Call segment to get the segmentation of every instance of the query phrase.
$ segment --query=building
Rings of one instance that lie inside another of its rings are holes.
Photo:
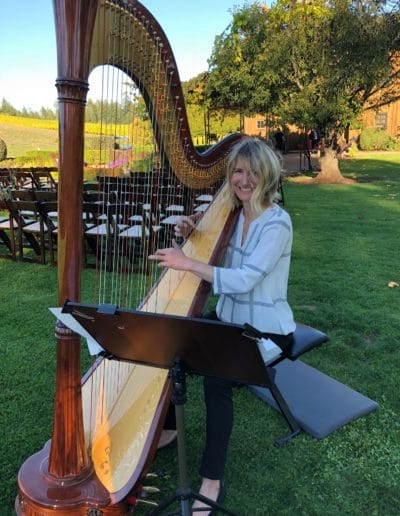
[[[400,100],[399,100],[385,106],[380,107],[378,111],[372,110],[365,110],[362,116],[361,129],[350,129],[349,137],[358,137],[362,129],[373,127],[384,129],[388,134],[394,138],[400,138]],[[268,139],[273,137],[275,130],[273,121],[262,115],[256,115],[255,117],[244,117],[244,133],[254,136]],[[296,150],[304,147],[304,132],[295,126],[288,126],[286,135],[287,143],[287,150]]]

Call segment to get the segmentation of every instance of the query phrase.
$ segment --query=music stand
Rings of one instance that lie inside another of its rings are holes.
[[[197,499],[205,503],[212,508],[231,516],[236,514],[191,489],[188,482],[184,416],[184,405],[186,401],[186,373],[215,376],[240,383],[267,386],[271,385],[255,338],[244,335],[242,326],[215,321],[120,309],[114,305],[86,305],[79,303],[66,302],[62,311],[71,314],[105,350],[104,355],[109,358],[169,369],[172,380],[177,429],[179,478],[179,486],[176,493],[151,512],[151,516],[159,514],[177,500],[181,505],[181,516],[192,515],[191,502]]]

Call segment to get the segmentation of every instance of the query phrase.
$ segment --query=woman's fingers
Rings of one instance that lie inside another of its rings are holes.
[[[174,231],[176,236],[186,237],[193,230],[195,226],[194,222],[190,217],[186,216],[184,216],[179,219],[174,227]]]
[[[157,250],[153,255],[149,255],[149,259],[158,261],[160,266],[171,268],[178,270],[183,270],[185,264],[186,256],[175,241],[173,243],[174,247],[170,248],[162,249]]]
[[[149,259],[152,260],[159,260],[165,258],[166,254],[167,253],[169,249],[159,249],[153,254],[148,256]]]

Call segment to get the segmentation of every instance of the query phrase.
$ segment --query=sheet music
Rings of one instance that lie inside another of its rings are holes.
[[[280,347],[278,346],[270,339],[261,338],[257,340],[258,347],[265,365],[267,365],[273,361],[281,355],[282,351]]]
[[[100,353],[105,351],[95,339],[81,326],[71,314],[62,313],[62,308],[59,307],[49,308],[49,309],[55,316],[59,320],[67,327],[81,336],[86,339],[87,344],[90,355],[95,356]]]

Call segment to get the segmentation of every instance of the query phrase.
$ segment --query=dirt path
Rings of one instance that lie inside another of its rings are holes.
[[[290,175],[297,174],[303,172],[308,171],[308,162],[303,153],[299,153],[298,151],[294,151],[283,155],[283,175]],[[320,171],[319,160],[319,156],[316,154],[311,154],[311,163],[313,171]]]

